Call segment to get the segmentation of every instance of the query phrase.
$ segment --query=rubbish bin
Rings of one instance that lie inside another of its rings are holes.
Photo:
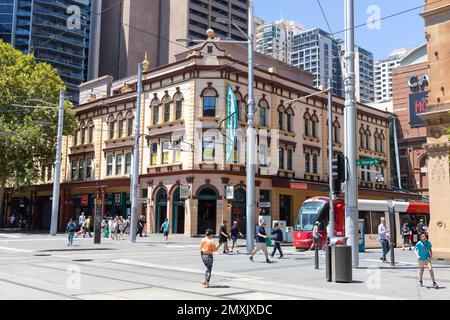
[[[332,278],[334,282],[352,282],[352,253],[351,246],[345,245],[333,245],[331,249],[331,258]]]
[[[291,243],[293,242],[293,227],[286,227],[286,236],[284,240],[284,242]]]

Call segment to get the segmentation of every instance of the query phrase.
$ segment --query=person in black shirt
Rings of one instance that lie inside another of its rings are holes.
[[[223,243],[224,247],[223,252],[225,254],[228,254],[229,250],[228,247],[228,243],[227,243],[229,236],[227,232],[226,222],[228,221],[224,220],[223,221],[223,222],[221,226],[220,225],[219,241],[219,245],[217,249],[218,250]]]
[[[280,254],[279,260],[280,259],[284,257],[281,247],[281,243],[283,240],[283,235],[282,231],[279,227],[278,223],[275,223],[274,228],[271,233],[271,239],[274,240],[274,246],[272,254],[271,252],[271,257],[274,257],[276,250],[278,250]]]
[[[243,238],[243,234],[241,233],[239,228],[237,225],[237,221],[234,221],[232,226],[230,232],[232,243],[231,253],[233,253],[233,251],[236,246],[237,249],[237,237],[238,235]],[[239,253],[239,251],[236,252]]]

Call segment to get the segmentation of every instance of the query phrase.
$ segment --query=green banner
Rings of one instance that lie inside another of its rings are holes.
[[[226,129],[226,163],[232,163],[234,159],[233,158],[233,154],[236,141],[237,134],[238,112],[237,102],[236,97],[231,85],[227,86],[226,102],[227,106],[226,111],[226,125],[225,123]]]

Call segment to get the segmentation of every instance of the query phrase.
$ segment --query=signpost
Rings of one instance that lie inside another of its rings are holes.
[[[102,199],[96,199],[95,203],[95,207],[94,232],[94,244],[100,244],[101,242],[101,215]]]
[[[357,166],[366,166],[379,165],[380,163],[380,158],[364,158],[362,159],[357,159]]]

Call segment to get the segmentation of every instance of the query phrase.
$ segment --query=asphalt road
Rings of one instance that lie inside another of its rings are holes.
[[[47,299],[51,300],[68,299],[175,299],[179,300],[192,299],[270,300],[279,299],[362,299],[370,300],[383,299],[450,299],[450,264],[434,263],[435,272],[440,289],[430,288],[431,282],[427,270],[424,277],[425,288],[418,288],[418,270],[413,252],[396,249],[396,267],[379,261],[380,250],[372,250],[360,254],[360,267],[353,270],[353,283],[331,283],[325,281],[324,254],[320,252],[320,270],[314,270],[314,252],[297,252],[290,246],[284,246],[285,257],[281,259],[274,258],[272,264],[266,264],[262,252],[255,256],[255,263],[250,262],[244,248],[245,240],[240,240],[239,252],[232,255],[215,254],[211,288],[205,289],[201,284],[205,269],[199,255],[199,239],[176,235],[170,236],[168,243],[164,242],[162,235],[152,235],[146,238],[138,238],[136,243],[125,240],[102,239],[102,244],[93,245],[93,238],[76,238],[74,247],[67,247],[66,236],[61,234],[53,238],[47,235],[37,234],[0,233],[0,299]]]

